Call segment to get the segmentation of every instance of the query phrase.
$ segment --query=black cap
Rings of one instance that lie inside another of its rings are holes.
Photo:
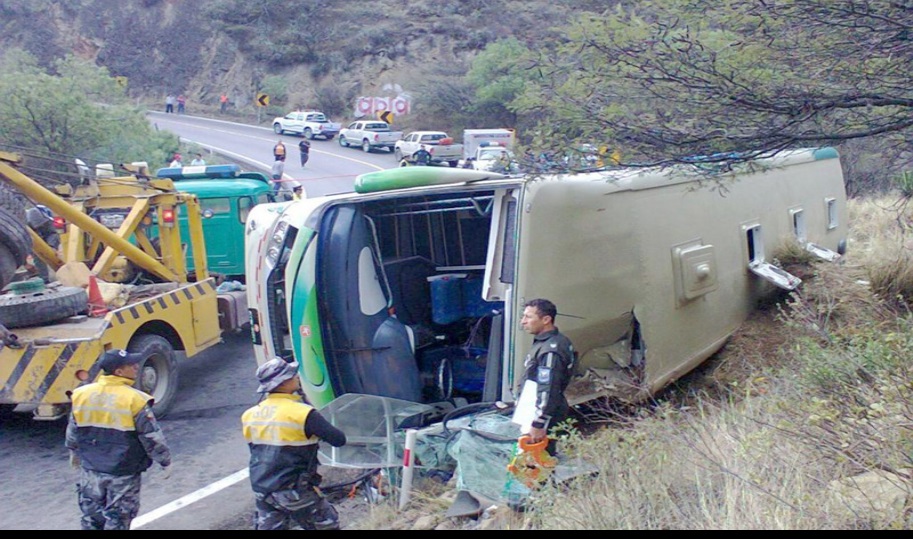
[[[98,366],[110,375],[119,368],[130,365],[142,363],[144,355],[126,352],[125,350],[114,349],[104,352]]]

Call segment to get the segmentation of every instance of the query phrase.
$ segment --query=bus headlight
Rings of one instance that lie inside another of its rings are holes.
[[[266,257],[267,261],[271,266],[275,267],[277,263],[285,241],[288,230],[288,223],[285,221],[280,221],[276,226],[269,244]]]

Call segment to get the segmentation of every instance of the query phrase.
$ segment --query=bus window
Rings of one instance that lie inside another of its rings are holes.
[[[249,197],[240,197],[238,200],[238,213],[239,219],[242,224],[246,223],[248,216],[253,205],[252,199]]]

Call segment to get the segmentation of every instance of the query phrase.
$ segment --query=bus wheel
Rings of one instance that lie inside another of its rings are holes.
[[[136,388],[152,396],[154,400],[153,411],[157,419],[166,416],[174,402],[178,387],[178,367],[174,350],[170,343],[162,337],[157,335],[141,335],[134,338],[128,347],[129,352],[142,354],[144,358],[135,384]]]

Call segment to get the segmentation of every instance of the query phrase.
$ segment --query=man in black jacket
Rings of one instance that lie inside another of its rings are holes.
[[[571,379],[576,356],[573,346],[569,339],[560,333],[554,322],[557,312],[556,306],[550,301],[545,299],[536,299],[526,302],[521,322],[524,329],[534,336],[533,346],[525,361],[526,373],[526,380],[537,383],[536,416],[529,434],[534,443],[547,438],[549,428],[559,424],[568,418],[570,409],[564,393]],[[551,454],[555,454],[555,441],[551,439],[548,449]]]
[[[303,139],[299,142],[300,162],[302,169],[307,162],[309,158],[310,143],[307,139]]]
[[[76,389],[72,395],[72,410],[66,432],[66,446],[70,451],[71,465],[81,468],[78,490],[79,505],[82,512],[81,526],[83,530],[129,530],[131,522],[138,515],[140,504],[141,475],[155,460],[165,469],[171,464],[170,452],[163,434],[152,411],[152,397],[132,387],[144,357],[121,350],[111,350],[104,353],[99,363],[104,373],[97,382]]]
[[[256,530],[288,530],[293,520],[305,530],[339,530],[338,514],[318,489],[322,477],[317,473],[318,459],[318,444],[321,439],[338,448],[346,444],[346,435],[330,424],[300,396],[300,382],[297,363],[290,363],[280,358],[274,358],[259,367],[256,374],[260,383],[258,392],[267,395],[258,405],[247,410],[242,416],[243,434],[250,447],[250,479],[257,509]]]

